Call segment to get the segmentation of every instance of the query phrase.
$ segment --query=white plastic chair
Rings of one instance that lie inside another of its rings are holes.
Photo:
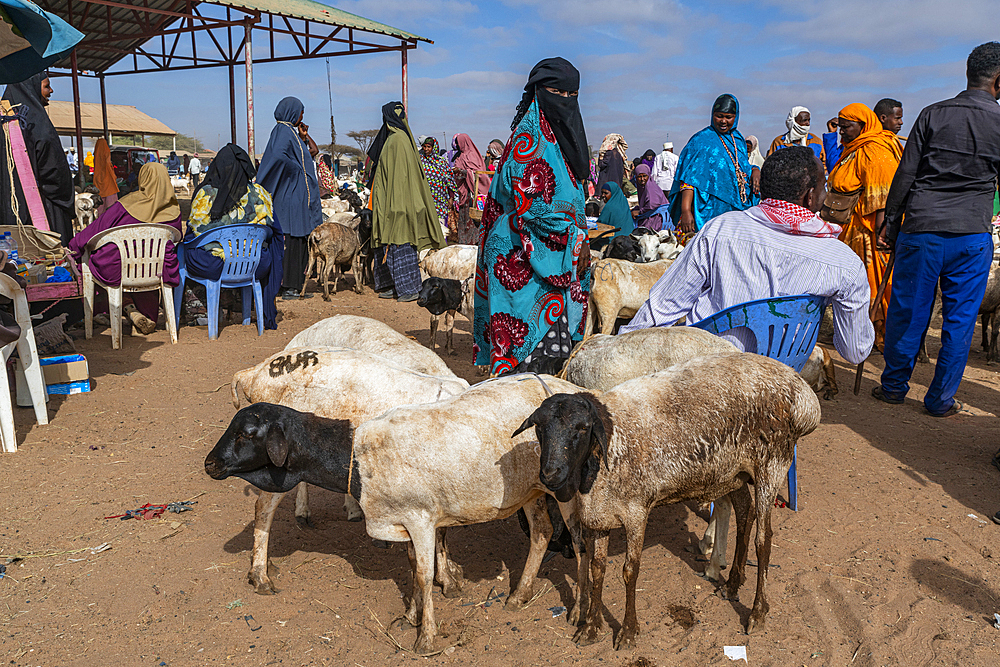
[[[24,291],[15,280],[4,274],[0,274],[0,294],[14,301],[15,320],[21,328],[21,334],[18,340],[2,347],[2,357],[5,368],[7,360],[16,348],[25,373],[38,425],[48,425],[46,398],[46,390],[38,357],[27,300]],[[12,402],[6,375],[0,383],[0,433],[2,437],[2,451],[12,453],[17,451]]]
[[[167,242],[178,243],[181,237],[180,231],[173,227],[162,224],[140,223],[111,228],[94,236],[85,248],[82,268],[86,338],[91,339],[93,331],[93,307],[96,282],[108,291],[113,349],[121,349],[122,311],[123,291],[132,293],[159,290],[162,296],[167,328],[172,342],[177,343],[177,335],[172,293],[172,288],[162,283],[162,274]],[[120,286],[109,286],[94,277],[89,265],[91,253],[110,242],[118,246],[122,268],[122,277]]]

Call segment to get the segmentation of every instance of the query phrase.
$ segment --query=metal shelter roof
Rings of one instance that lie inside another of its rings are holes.
[[[108,128],[113,135],[148,135],[175,136],[176,132],[157,119],[150,116],[133,106],[119,105],[107,105]],[[58,101],[52,100],[46,108],[49,117],[59,134],[69,136],[75,133],[74,103],[69,101]],[[81,103],[82,136],[99,137],[105,133],[101,103]]]
[[[225,66],[242,61],[246,28],[255,30],[253,62],[261,63],[413,49],[419,41],[433,43],[428,39],[310,0],[216,0],[208,3],[189,0],[36,0],[40,6],[64,19],[87,36],[76,48],[77,66],[81,72],[120,74]],[[53,67],[71,69],[70,58],[65,58]]]

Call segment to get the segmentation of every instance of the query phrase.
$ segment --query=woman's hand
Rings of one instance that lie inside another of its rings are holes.
[[[758,195],[760,194],[760,180],[761,174],[759,168],[755,166],[752,170],[751,175],[751,182],[753,194]]]
[[[692,234],[697,232],[697,227],[693,213],[694,195],[694,190],[691,188],[683,188],[680,193],[681,200],[680,205],[681,213],[676,225],[681,232]]]
[[[299,123],[298,128],[299,135],[302,140],[307,142],[309,137],[308,132],[309,126],[304,123]]]

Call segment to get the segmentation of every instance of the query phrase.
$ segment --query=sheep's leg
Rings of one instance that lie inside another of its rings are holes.
[[[534,582],[546,550],[553,533],[553,528],[548,513],[546,496],[542,495],[523,506],[527,517],[530,529],[530,548],[524,569],[516,589],[508,598],[507,607],[512,610],[518,610],[531,599],[533,595]]]
[[[414,652],[418,654],[425,654],[433,651],[433,642],[436,635],[436,623],[434,618],[433,599],[432,594],[435,575],[435,537],[436,531],[434,526],[406,526],[412,540],[416,562],[414,596],[421,596],[422,610],[420,628],[417,640],[414,647]]]
[[[737,542],[733,562],[733,566],[730,572],[726,590],[726,598],[733,601],[739,601],[739,589],[745,581],[745,573],[748,551],[750,528],[753,522],[753,515],[751,511],[751,505],[752,501],[748,485],[744,483],[742,487],[728,496],[735,516]]]
[[[411,593],[406,610],[403,617],[406,623],[415,628],[419,626],[422,613],[422,597],[419,593],[417,581],[417,562],[415,550],[412,541],[407,543],[407,554],[411,570]]]
[[[304,296],[306,291],[307,286],[313,267],[317,265],[317,261],[314,252],[310,248],[309,257],[302,289],[300,293],[300,297]]]
[[[447,551],[446,534],[446,528],[439,528],[436,532],[436,581],[441,584],[444,597],[449,598],[455,598],[461,596],[464,573],[462,567],[451,560]]]
[[[331,291],[329,285],[331,281],[331,273],[332,275],[333,288],[332,291],[336,295],[338,273],[339,267],[334,261],[328,259],[323,276],[323,296],[324,300],[328,301],[330,296]]]
[[[456,311],[447,311],[445,314],[446,342],[446,348],[449,355],[455,355],[456,351],[454,347],[453,338],[455,323]]]
[[[430,347],[432,351],[436,349],[436,337],[439,324],[439,316],[431,314],[430,323]]]
[[[311,520],[311,515],[308,503],[308,497],[307,484],[304,482],[300,482],[297,487],[297,491],[295,507],[295,517],[298,524],[303,527],[313,527]]]
[[[755,541],[758,563],[757,589],[753,605],[747,626],[747,635],[764,629],[766,615],[769,609],[769,605],[766,599],[766,584],[771,548],[771,543],[773,534],[770,521],[774,498],[777,494],[770,494],[769,498],[759,499],[763,494],[758,491],[757,514],[757,527]]]
[[[585,543],[584,528],[580,522],[574,504],[560,504],[560,512],[572,539],[576,556],[578,573],[575,605],[568,615],[568,621],[575,626],[579,624],[588,606],[590,594],[590,576],[589,578],[591,552],[586,549]]]
[[[363,272],[362,263],[362,257],[359,250],[352,260],[352,271],[355,281],[355,291],[358,295],[363,293],[363,285],[362,276]]]
[[[714,506],[705,532],[697,546],[698,550],[702,555],[711,556],[714,552],[714,548],[716,532],[716,516]],[[726,566],[723,553],[723,561],[720,563],[722,568]]]
[[[990,313],[982,313],[980,316],[982,335],[982,348],[983,352],[989,352],[990,349],[988,341],[988,328],[990,320]]]
[[[364,517],[363,511],[358,502],[349,494],[344,494],[344,508],[349,522],[360,522]]]
[[[248,574],[248,581],[253,586],[257,594],[270,595],[277,592],[270,578],[270,569],[274,567],[268,560],[268,544],[270,529],[275,512],[284,494],[262,492],[255,503],[254,540],[251,569]]]
[[[988,315],[988,322],[991,322],[990,347],[987,356],[987,363],[991,365],[1000,362],[1000,349],[998,349],[998,318],[998,314],[995,312]]]
[[[836,375],[835,366],[832,357],[827,350],[823,347],[823,373],[826,383],[826,388],[824,394],[824,400],[831,400],[840,391],[836,382]]]
[[[601,328],[600,333],[609,335],[613,333],[615,325],[620,308],[616,302],[612,308],[612,304],[603,303],[599,304],[599,316]]]
[[[726,566],[726,558],[729,522],[732,506],[728,496],[715,500],[710,527],[714,534],[710,561],[705,571],[705,577],[710,581],[718,583],[722,580],[721,572]]]
[[[636,639],[639,633],[635,598],[637,581],[640,568],[645,529],[649,515],[643,511],[640,516],[633,516],[626,522],[626,549],[625,562],[623,568],[623,577],[626,588],[626,611],[622,627],[614,644],[616,650],[624,649],[629,650],[634,649]]]
[[[606,566],[609,531],[593,531],[588,534],[587,545],[587,551],[592,554],[590,563],[592,584],[591,589],[590,602],[585,623],[579,628],[574,637],[573,641],[581,645],[590,645],[600,640],[604,627],[602,612],[602,592]]]

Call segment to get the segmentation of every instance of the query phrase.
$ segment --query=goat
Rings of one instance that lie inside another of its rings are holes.
[[[472,323],[474,315],[474,294],[473,285],[474,275],[461,281],[435,277],[430,277],[423,281],[418,297],[417,304],[431,312],[430,332],[431,350],[436,349],[436,336],[441,315],[445,314],[446,343],[445,348],[451,356],[456,354],[453,339],[455,313],[459,312]]]
[[[74,203],[75,217],[73,229],[75,233],[80,231],[86,227],[96,219],[96,213],[97,209],[100,205],[100,196],[85,192],[76,194],[75,195]]]
[[[474,300],[472,279],[475,275],[478,250],[478,246],[457,244],[437,250],[421,250],[419,263],[422,281],[426,284],[430,279],[435,278],[457,281],[463,285],[464,295],[454,300],[454,290],[449,288],[447,299],[449,307],[432,306],[425,297],[422,302],[418,299],[418,304],[428,309],[431,314],[430,325],[431,350],[436,349],[436,334],[439,327],[441,313],[445,314],[446,348],[450,354],[454,355],[453,338],[455,312],[460,311],[471,323],[473,318]],[[425,295],[439,294],[445,298],[445,291],[434,288]],[[442,282],[435,285],[443,286]],[[426,294],[422,288],[421,294]]]
[[[642,262],[642,248],[639,241],[634,237],[630,235],[622,235],[611,238],[603,252],[603,257],[613,259],[631,262]]]
[[[329,302],[330,296],[329,282],[331,273],[333,277],[333,293],[336,294],[339,275],[348,266],[352,268],[355,280],[355,292],[361,294],[363,290],[359,262],[359,240],[357,232],[342,224],[327,222],[319,225],[309,234],[308,241],[309,260],[305,274],[308,278],[314,265],[317,270],[317,275],[322,277],[323,299]],[[301,293],[304,297],[308,281],[304,281]]]
[[[595,262],[592,266],[593,281],[589,298],[587,323],[584,337],[588,338],[599,325],[600,333],[611,334],[614,330],[617,317],[633,317],[648,297],[651,288],[673,262],[662,260],[640,264],[614,259],[606,258]]]
[[[796,441],[816,428],[821,418],[818,398],[802,379],[783,363],[759,355],[732,353],[697,358],[667,370],[630,380],[597,397],[587,394],[551,396],[513,434],[533,428],[540,444],[540,480],[561,504],[575,501],[580,523],[594,533],[588,534],[586,558],[591,559],[592,590],[585,621],[576,634],[575,641],[586,644],[597,641],[602,631],[602,594],[609,530],[624,525],[627,547],[623,575],[626,587],[626,612],[614,648],[633,648],[639,629],[636,613],[635,594],[645,530],[650,510],[657,504],[715,500],[726,508],[717,521],[725,524],[719,535],[727,532],[730,504],[737,512],[737,543],[727,593],[734,601],[744,580],[750,525],[756,516],[757,590],[747,627],[748,634],[763,629],[767,611],[766,584],[772,533],[769,519],[778,490],[791,463]],[[753,512],[745,501],[747,483],[754,484]],[[718,564],[713,561],[705,574],[721,579]]]
[[[331,418],[345,419],[356,425],[399,405],[433,402],[463,392],[469,383],[456,377],[442,378],[425,375],[363,351],[332,347],[307,348],[288,348],[253,367],[234,374],[231,386],[233,405],[238,408],[241,396],[250,403],[273,403]],[[255,533],[253,564],[248,578],[259,594],[269,594],[275,590],[267,574],[267,534],[274,511],[280,501],[281,497],[258,500],[255,526],[265,526],[262,539]],[[301,485],[297,497],[295,514],[298,522],[309,525],[310,519],[306,487]],[[345,507],[350,521],[361,521],[362,515],[355,501],[345,497]]]
[[[654,261],[658,258],[659,238],[658,233],[644,227],[637,227],[628,235],[637,240],[640,250],[640,262],[646,262]]]

